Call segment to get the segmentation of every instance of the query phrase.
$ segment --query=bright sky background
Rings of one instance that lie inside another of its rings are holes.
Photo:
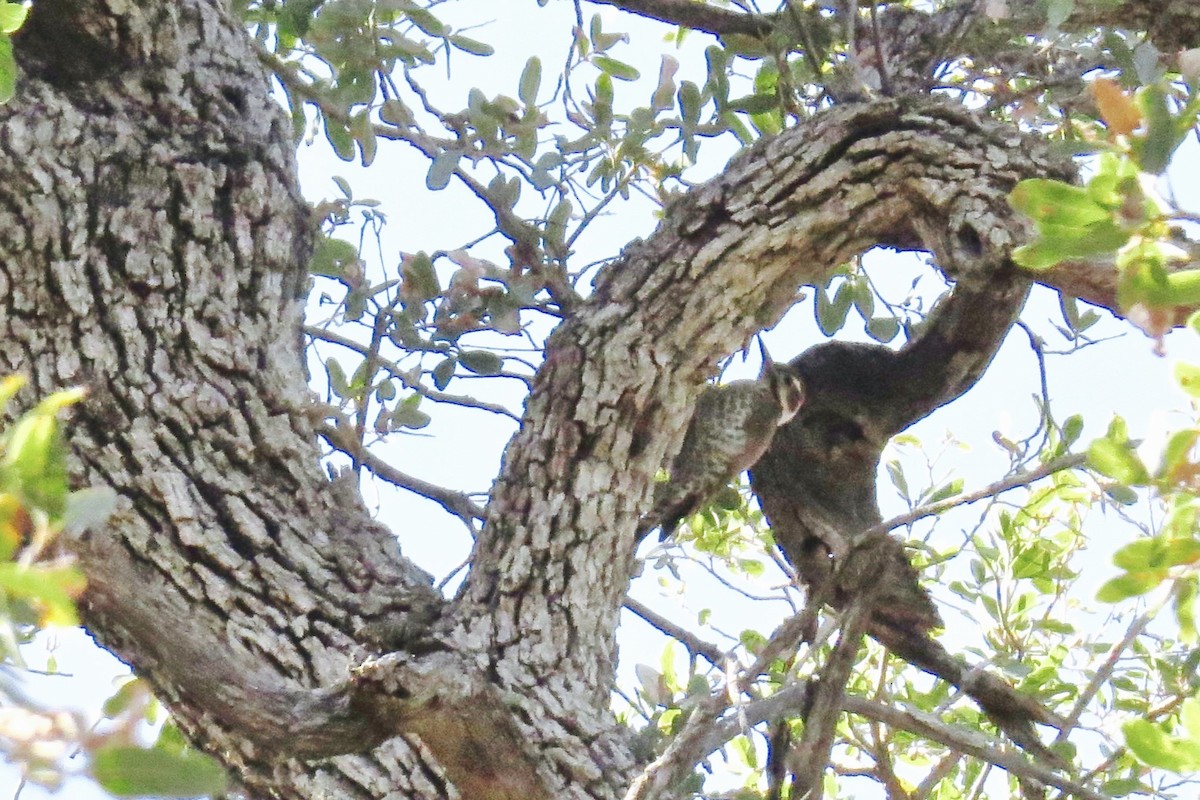
[[[1114,413],[1126,416],[1132,436],[1153,440],[1169,425],[1179,425],[1189,402],[1170,377],[1176,359],[1200,361],[1196,336],[1186,332],[1168,336],[1166,358],[1152,355],[1153,343],[1128,325],[1107,317],[1088,333],[1096,338],[1119,337],[1076,353],[1048,358],[1049,388],[1059,414],[1082,413],[1086,420],[1083,442],[1101,434]],[[331,176],[347,177],[358,196],[378,198],[390,222],[383,232],[383,255],[393,271],[400,251],[452,249],[491,226],[482,204],[455,185],[432,195],[423,188],[428,161],[405,145],[383,143],[370,170],[337,160],[320,137],[313,146],[300,148],[302,187],[312,202],[338,195]],[[931,454],[944,450],[933,471],[939,480],[962,475],[968,491],[1000,478],[1008,467],[1008,456],[991,438],[994,430],[1019,440],[1036,426],[1037,363],[1024,333],[1014,330],[981,383],[966,396],[912,429]],[[467,25],[495,19],[467,34],[495,45],[496,56],[478,59],[455,51],[451,81],[433,68],[419,74],[432,93],[451,87],[438,101],[446,110],[464,106],[467,87],[478,86],[489,96],[514,93],[525,59],[537,53],[543,61],[542,99],[546,97],[566,56],[575,14],[571,3],[556,0],[541,10],[534,5],[462,0],[438,7],[445,21]],[[501,453],[516,425],[502,417],[447,406],[432,408],[433,424],[419,435],[399,436],[379,451],[402,470],[450,488],[486,492],[497,472]],[[440,579],[468,556],[470,541],[463,526],[433,503],[368,480],[364,488],[369,505],[396,531],[405,554]],[[749,605],[728,596],[694,569],[686,571],[686,588],[659,586],[663,573],[649,570],[633,585],[632,594],[679,623],[693,625],[700,609],[712,606],[715,627],[734,634],[748,626],[766,630],[772,608],[782,617],[788,611],[784,603]],[[77,630],[57,635],[57,663],[70,677],[32,677],[29,689],[50,706],[80,708],[93,720],[123,667]],[[683,65],[679,76],[703,82],[705,36],[691,35],[680,53],[662,41],[667,28],[585,4],[585,14],[601,13],[607,29],[630,32],[632,45],[618,47],[612,54],[640,68],[643,86],[617,85],[617,104],[645,99],[658,72],[660,53],[671,52]],[[614,255],[627,240],[649,234],[657,224],[653,206],[636,194],[613,215],[599,219],[577,244],[577,265]],[[934,295],[941,282],[914,258],[877,253],[868,263],[875,281],[890,300],[900,301],[917,273],[927,296]],[[783,360],[824,339],[814,323],[811,297],[765,337],[775,358]],[[622,675],[629,677],[638,660],[657,666],[664,639],[639,620],[627,615],[619,633],[622,644]],[[1055,293],[1038,288],[1024,314],[1054,351],[1068,346],[1048,322],[1062,322]],[[974,634],[971,611],[949,592],[937,592],[948,627],[941,640],[951,649]],[[447,391],[485,396],[520,412],[520,387],[511,381],[456,380]],[[1109,526],[1097,521],[1084,582],[1095,587],[1113,574],[1107,555],[1122,541],[1104,535]],[[55,797],[83,800],[108,797],[85,780],[73,780],[57,796],[29,786],[19,795],[25,800]],[[707,143],[700,152],[709,175],[719,170],[733,151]],[[906,510],[885,476],[880,479],[880,501],[885,517]],[[1200,186],[1186,179],[1173,186],[1183,206],[1200,209]],[[18,774],[0,763],[0,800],[13,796]],[[504,264],[498,237],[485,244],[476,254]],[[945,547],[961,529],[943,521],[933,541]],[[757,363],[734,361],[727,378],[757,373]],[[854,312],[841,335],[866,340]],[[1194,145],[1175,173],[1196,175]],[[764,585],[779,585],[782,574],[769,570]],[[35,667],[45,655],[34,646],[28,656]],[[962,526],[978,518],[977,510],[966,512]],[[953,437],[966,448],[942,446]]]

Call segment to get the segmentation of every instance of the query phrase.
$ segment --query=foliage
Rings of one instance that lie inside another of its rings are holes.
[[[14,96],[17,78],[17,66],[13,56],[11,35],[20,29],[28,15],[28,7],[25,3],[0,2],[0,104],[6,103]]]
[[[1183,81],[1179,75],[1166,75],[1138,90],[1135,97],[1125,92],[1115,80],[1097,76],[1090,85],[1100,119],[1079,126],[1077,145],[1102,152],[1096,172],[1082,188],[1051,179],[1027,179],[1012,194],[1013,205],[1034,219],[1039,234],[1035,240],[1014,250],[1015,261],[1031,269],[1046,269],[1066,261],[1114,254],[1120,276],[1118,299],[1123,309],[1149,332],[1158,336],[1170,328],[1167,315],[1173,308],[1194,305],[1200,298],[1200,270],[1183,268],[1193,257],[1174,243],[1177,226],[1192,216],[1180,208],[1165,209],[1166,201],[1155,198],[1149,178],[1162,173],[1200,116],[1200,100],[1194,81]]]
[[[116,501],[111,491],[99,489],[68,490],[66,454],[58,415],[85,395],[77,389],[53,393],[13,421],[0,435],[0,750],[8,760],[20,765],[24,779],[55,790],[67,774],[67,762],[78,753],[88,758],[87,772],[102,787],[118,797],[146,796],[187,797],[219,792],[226,786],[224,772],[214,761],[188,747],[171,724],[164,725],[153,748],[136,744],[144,723],[156,721],[159,707],[140,680],[129,680],[104,705],[105,729],[90,731],[78,713],[44,708],[25,694],[18,683],[20,671],[30,669],[23,654],[49,629],[78,624],[74,600],[84,590],[84,578],[57,542],[64,532],[78,533],[107,519]],[[0,413],[25,383],[17,376],[0,379]],[[52,657],[46,671],[55,674],[59,668]]]

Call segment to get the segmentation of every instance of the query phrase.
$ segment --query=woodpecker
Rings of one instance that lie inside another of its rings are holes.
[[[663,539],[671,535],[681,519],[695,512],[735,476],[754,465],[768,448],[777,429],[796,415],[804,401],[804,384],[788,364],[775,364],[764,352],[764,365],[760,378],[707,387],[699,397],[681,448],[671,464],[669,480],[656,486],[652,511],[642,520],[636,533],[639,540],[657,526]]]

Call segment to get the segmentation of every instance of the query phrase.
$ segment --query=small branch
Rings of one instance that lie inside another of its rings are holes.
[[[822,797],[823,776],[831,761],[831,756],[838,718],[844,706],[845,687],[849,680],[868,620],[872,611],[871,593],[867,592],[856,600],[844,615],[838,641],[822,669],[811,707],[807,710],[803,734],[797,748],[792,790],[795,796],[816,799]]]
[[[631,612],[662,633],[680,642],[691,654],[702,657],[715,666],[721,667],[729,656],[716,645],[705,641],[686,629],[668,620],[632,597],[627,596],[624,605]]]
[[[943,745],[953,751],[974,757],[1005,770],[1017,777],[1030,779],[1058,789],[1066,795],[1087,800],[1109,800],[1099,793],[1015,752],[1006,752],[991,744],[983,734],[950,725],[927,713],[901,709],[876,701],[845,694],[840,702],[842,710],[891,727],[913,733]],[[743,718],[752,725],[797,712],[804,708],[810,691],[808,684],[800,681],[768,698],[748,703],[741,709]],[[707,733],[705,754],[715,750],[739,732],[741,722],[732,718],[719,720]]]
[[[370,405],[370,387],[372,387],[375,375],[380,368],[381,357],[380,350],[389,318],[388,314],[381,310],[375,316],[373,324],[371,341],[365,353],[365,384],[368,388],[364,392],[362,397],[357,404],[355,426],[355,434],[359,451],[365,450],[367,417]],[[354,465],[356,473],[362,462],[356,460]]]
[[[596,4],[609,5],[636,15],[718,36],[737,34],[760,37],[769,34],[775,26],[774,15],[748,14],[729,10],[693,0],[590,0]]]
[[[909,800],[927,800],[935,789],[950,773],[962,758],[962,754],[957,752],[950,752],[940,760],[913,791],[909,794]]]
[[[1122,639],[1113,645],[1095,674],[1080,694],[1070,713],[1066,717],[1066,724],[1060,731],[1055,740],[1055,744],[1065,740],[1067,735],[1078,723],[1082,713],[1104,684],[1107,684],[1116,665],[1122,655],[1143,632],[1149,624],[1172,597],[1174,593],[1165,593],[1162,599],[1133,620]]]
[[[409,389],[435,402],[482,410],[508,417],[516,422],[520,422],[520,416],[500,405],[478,400],[469,396],[453,395],[429,388],[418,382],[412,382],[409,376],[394,363],[378,357],[376,365]],[[303,331],[308,336],[349,349],[367,358],[371,355],[367,347],[352,339],[315,326],[304,326]]]
[[[654,761],[634,780],[623,800],[648,800],[673,785],[702,758],[740,730],[741,706],[731,722],[738,727],[725,739],[712,746],[710,733],[715,719],[724,713],[732,703],[731,695],[741,694],[742,688],[752,682],[786,651],[796,647],[804,633],[812,629],[817,613],[824,606],[825,598],[814,598],[803,611],[784,621],[761,649],[753,664],[727,680],[725,686],[719,687],[695,708],[678,734],[660,757]]]
[[[317,427],[317,433],[327,440],[331,446],[348,454],[356,463],[366,467],[375,475],[388,482],[440,504],[445,510],[461,519],[473,530],[472,520],[484,520],[484,510],[473,502],[466,494],[449,490],[401,472],[360,445],[349,426],[327,424]]]
[[[907,711],[857,697],[846,697],[843,706],[847,712],[862,715],[896,728],[906,730],[939,742],[951,749],[980,759],[1006,770],[1012,775],[1033,780],[1059,789],[1066,794],[1088,800],[1107,800],[1102,794],[1062,776],[1038,762],[1026,758],[1017,753],[1002,751],[990,744],[982,734],[953,727],[930,715],[916,711]]]
[[[1011,475],[973,492],[958,495],[935,503],[924,505],[872,527],[860,535],[862,538],[887,533],[898,527],[907,525],[926,517],[939,515],[953,508],[986,499],[1016,488],[1026,486],[1060,471],[1081,466],[1087,462],[1087,454],[1070,454],[1055,459],[1037,468]]]

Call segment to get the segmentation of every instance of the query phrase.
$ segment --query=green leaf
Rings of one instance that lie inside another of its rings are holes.
[[[892,341],[898,334],[900,330],[900,321],[893,317],[878,317],[870,319],[866,326],[867,333],[874,339],[882,343],[886,343]]]
[[[928,503],[936,503],[959,494],[962,490],[964,483],[963,478],[956,478],[942,486],[932,493],[926,501]]]
[[[1039,236],[1034,242],[1014,249],[1013,258],[1018,264],[1029,269],[1045,269],[1065,260],[1103,255],[1116,252],[1129,240],[1131,234],[1111,220],[1103,220],[1086,226],[1078,227],[1045,223],[1039,224]]]
[[[225,790],[227,783],[226,775],[220,766],[208,756],[193,750],[174,753],[158,748],[147,749],[122,745],[105,746],[93,754],[90,767],[92,775],[103,788],[119,797],[151,796],[179,798],[218,794]]]
[[[440,391],[445,389],[454,375],[457,362],[456,357],[448,357],[438,364],[432,371],[432,375],[434,386]]]
[[[440,38],[446,36],[450,30],[449,26],[443,23],[427,10],[413,6],[405,8],[405,14],[420,30],[428,35]]]
[[[431,417],[427,414],[414,407],[402,403],[390,414],[390,421],[394,426],[399,428],[420,429],[428,426],[431,422]]]
[[[518,96],[527,107],[532,107],[536,105],[536,97],[540,86],[542,74],[542,65],[540,59],[536,56],[532,56],[528,60],[519,79]]]
[[[547,219],[544,235],[547,246],[553,248],[561,246],[565,241],[567,227],[573,211],[573,204],[569,199],[563,198],[554,208]]]
[[[346,126],[324,114],[323,117],[326,137],[335,153],[341,160],[350,162],[355,159],[354,137]]]
[[[102,707],[102,716],[107,719],[113,719],[117,717],[127,709],[133,701],[143,695],[146,690],[145,685],[141,683],[140,679],[133,678],[124,682],[117,691],[105,700]]]
[[[450,43],[455,47],[465,52],[478,56],[490,56],[495,52],[493,47],[489,44],[458,34],[449,36]]]
[[[331,357],[326,360],[324,365],[329,379],[330,387],[331,392],[340,399],[345,399],[351,395],[346,375],[339,362],[335,358]]]
[[[402,291],[405,301],[421,303],[435,298],[441,294],[441,286],[432,261],[429,255],[422,250],[415,254],[404,254],[401,265]]]
[[[324,0],[286,0],[278,14],[277,21],[279,33],[283,36],[293,38],[293,39],[303,37],[308,31],[312,21],[313,12],[321,5]]]
[[[1178,125],[1176,119],[1171,113],[1166,93],[1161,85],[1155,84],[1143,88],[1138,97],[1146,127],[1146,134],[1139,139],[1135,151],[1139,165],[1145,172],[1158,175],[1165,171],[1174,153],[1190,129],[1188,125]]]
[[[378,400],[383,401],[393,400],[397,394],[395,384],[391,379],[381,381],[375,389],[375,393]]]
[[[1187,643],[1193,644],[1198,640],[1196,622],[1197,580],[1196,576],[1192,575],[1177,582],[1175,594],[1173,598],[1173,608],[1180,631],[1180,639]],[[1195,731],[1192,736],[1200,743],[1200,735]],[[1197,719],[1197,727],[1200,728],[1200,719]]]
[[[11,34],[20,28],[23,24],[28,15],[29,7],[21,3],[3,2],[0,5],[0,33],[7,34]]]
[[[62,408],[83,398],[83,390],[70,390],[53,394],[15,422],[0,441],[0,475],[11,488],[17,490],[30,502],[56,518],[63,513],[69,488],[66,461],[66,449],[62,440],[56,413]]]
[[[15,597],[30,601],[38,607],[41,623],[47,625],[73,626],[79,623],[73,599],[83,591],[86,582],[82,573],[72,566],[52,567],[39,565],[29,566],[9,562],[0,564],[0,590],[11,597]]]
[[[1136,540],[1120,548],[1113,556],[1114,565],[1126,571],[1157,570],[1183,565],[1188,565],[1200,561],[1200,541],[1189,538],[1169,538],[1161,535]]]
[[[1200,270],[1190,269],[1169,273],[1166,277],[1166,287],[1161,298],[1161,304],[1183,306],[1194,305],[1200,302]]]
[[[0,379],[0,411],[4,410],[11,399],[26,383],[26,379],[20,375],[11,375]]]
[[[1150,481],[1149,471],[1127,443],[1120,443],[1110,438],[1103,438],[1093,441],[1088,451],[1088,462],[1091,467],[1102,474],[1128,486],[1145,485]]]
[[[494,353],[487,351],[463,351],[459,357],[459,362],[468,370],[479,375],[490,376],[498,374],[502,369],[502,359]]]
[[[852,293],[847,287],[848,283],[843,283],[837,290],[832,301],[828,297],[826,290],[818,287],[815,307],[816,322],[823,335],[831,336],[843,327],[852,303]]]
[[[1082,432],[1084,425],[1083,419],[1080,415],[1076,414],[1069,417],[1064,423],[1062,427],[1062,435],[1064,443],[1069,446],[1077,441]]]
[[[1164,572],[1149,572],[1127,573],[1107,581],[1097,592],[1097,601],[1107,603],[1115,603],[1126,599],[1144,594],[1158,586],[1166,576]]]
[[[1033,178],[1020,181],[1009,195],[1009,202],[1014,208],[1032,218],[1040,224],[1045,223],[1073,228],[1082,228],[1094,223],[1112,219],[1112,211],[1101,206],[1091,197],[1086,189],[1052,179]]]
[[[780,100],[777,94],[756,94],[730,100],[728,105],[731,110],[751,114],[765,114],[779,109]]]
[[[1107,487],[1104,490],[1105,495],[1118,504],[1127,506],[1132,505],[1138,501],[1138,495],[1132,488],[1116,485]]]
[[[426,187],[432,191],[439,191],[446,188],[458,165],[461,158],[461,151],[440,150],[431,163],[426,178]]]
[[[309,272],[314,275],[336,279],[344,279],[347,274],[347,266],[358,262],[359,258],[357,248],[350,243],[343,240],[330,237],[323,237],[316,243],[309,267]]]
[[[695,127],[699,122],[702,101],[700,89],[695,83],[686,80],[681,82],[677,94],[677,99],[679,104],[681,116],[685,129]]]
[[[1166,733],[1153,723],[1144,719],[1135,719],[1122,724],[1122,730],[1125,736],[1127,746],[1134,756],[1148,765],[1178,772],[1184,771],[1188,765],[1187,760],[1177,753],[1173,743]]]
[[[6,34],[0,34],[0,104],[6,103],[14,97],[17,77],[17,66],[13,55],[11,38]]]

